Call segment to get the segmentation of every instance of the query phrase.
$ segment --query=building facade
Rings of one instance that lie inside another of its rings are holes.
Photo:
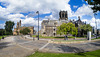
[[[100,33],[100,29],[97,29],[97,34],[99,37]]]
[[[20,30],[24,30],[22,29],[27,28],[31,30],[32,31],[28,34],[33,35],[34,29],[34,27],[24,27],[26,26],[21,27],[21,19],[18,23],[17,21],[17,25],[15,29],[14,27],[13,34],[14,35],[22,35],[20,32]]]
[[[71,23],[75,24],[76,27],[78,27],[78,35],[80,36],[81,35],[81,31],[79,27],[81,25],[87,24],[83,22],[82,22],[79,16],[78,18],[79,19],[75,21],[73,20],[68,20],[68,16],[67,11],[60,11],[59,14],[59,20],[48,20],[50,19],[46,20],[43,20],[41,26],[41,31],[40,32],[42,36],[59,36],[56,34],[57,26],[59,26],[63,23],[73,22]]]

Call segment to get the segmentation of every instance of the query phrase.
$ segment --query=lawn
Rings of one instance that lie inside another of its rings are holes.
[[[2,39],[2,36],[0,36],[0,39]]]
[[[71,53],[73,54],[69,53],[48,53],[36,52],[36,53],[29,56],[27,57],[100,57],[100,50],[97,50],[95,51],[83,53]]]
[[[41,35],[38,37],[43,38],[51,38],[60,39],[64,39],[66,37],[55,37],[45,36],[41,36]],[[68,36],[68,38],[76,38],[73,36]],[[87,38],[85,37],[75,37],[78,38]],[[33,37],[36,37],[36,35],[33,35]]]
[[[64,43],[68,42],[72,42],[81,41],[89,41],[85,39],[83,40],[53,40],[53,42],[66,42]]]
[[[6,37],[8,35],[3,35],[5,36],[0,36],[0,39],[2,39],[2,37]]]
[[[95,39],[91,39],[93,40],[96,40],[96,38]],[[100,37],[97,38],[98,39],[100,39]]]

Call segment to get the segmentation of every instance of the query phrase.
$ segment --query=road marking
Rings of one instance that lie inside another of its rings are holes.
[[[40,50],[44,49],[49,43],[46,44],[42,47],[38,50]]]
[[[23,44],[33,42],[31,41],[27,41],[29,42],[20,43],[18,44]]]
[[[33,50],[33,49],[22,46],[18,44],[17,45],[21,47],[29,50]]]

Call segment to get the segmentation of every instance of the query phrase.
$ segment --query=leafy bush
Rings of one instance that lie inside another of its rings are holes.
[[[30,33],[32,31],[28,28],[24,28],[23,30],[20,30],[20,34],[21,33],[24,35],[26,35]]]

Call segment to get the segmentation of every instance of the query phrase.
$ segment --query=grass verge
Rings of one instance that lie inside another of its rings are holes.
[[[87,40],[52,40],[55,42],[69,42],[80,41],[89,41]]]
[[[100,57],[100,50],[95,50],[97,51],[93,51],[84,53],[48,53],[36,52],[36,53],[29,56],[27,57]]]
[[[2,37],[6,37],[8,35],[2,35],[4,36],[0,36],[0,39],[2,39]]]
[[[64,39],[66,37],[55,37],[45,36],[41,36],[41,35],[38,37],[43,38],[49,38],[60,39]],[[68,36],[68,38],[76,38],[73,36]],[[78,38],[87,38],[85,37],[75,37]],[[38,35],[33,35],[33,37],[36,37]]]
[[[95,40],[97,39],[95,38],[91,40]],[[98,39],[100,39],[100,37],[96,38]]]

